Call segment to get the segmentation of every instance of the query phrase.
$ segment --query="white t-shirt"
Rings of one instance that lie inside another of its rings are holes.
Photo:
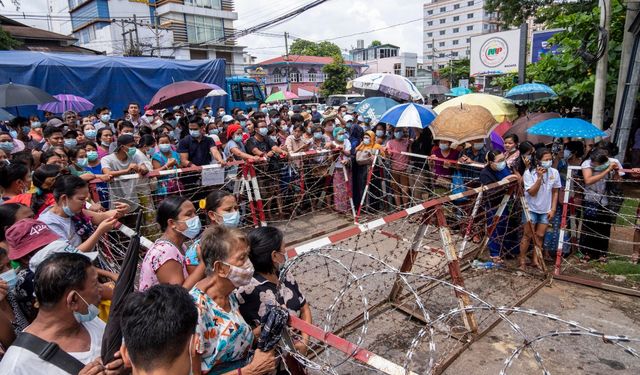
[[[81,237],[77,234],[73,224],[72,223],[71,218],[64,218],[52,212],[52,207],[48,207],[39,217],[38,219],[48,225],[49,228],[59,236],[67,241],[71,245],[74,247],[80,246],[82,242]]]
[[[559,173],[555,168],[549,168],[543,178],[540,188],[535,196],[531,196],[527,191],[537,182],[537,173],[534,168],[533,172],[528,169],[525,172],[523,177],[525,192],[525,197],[530,211],[539,214],[545,214],[552,210],[552,193],[554,188],[561,188],[562,186]]]
[[[68,373],[50,363],[46,362],[39,358],[37,354],[23,348],[14,346],[10,346],[0,363],[0,374],[25,375],[35,375],[39,374],[54,375],[68,375]],[[89,322],[82,323],[89,332],[91,341],[90,350],[86,352],[73,352],[67,353],[86,365],[101,355],[101,347],[104,330],[106,325],[101,319],[96,318]]]
[[[584,184],[584,200],[587,202],[594,202],[599,203],[604,206],[608,205],[608,200],[606,192],[606,182],[607,178],[600,179],[600,180],[590,185]],[[581,165],[581,169],[592,169],[592,167],[590,159],[586,159]],[[612,163],[617,164],[620,169],[623,168],[621,163],[617,159],[613,158],[609,158],[609,162]],[[592,175],[598,174],[602,172],[592,170]],[[625,173],[621,171],[617,172],[621,176],[625,176]]]

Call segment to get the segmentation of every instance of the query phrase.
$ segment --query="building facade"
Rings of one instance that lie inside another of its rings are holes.
[[[326,77],[322,70],[323,67],[333,61],[333,57],[302,56],[300,55],[289,55],[288,59],[283,56],[263,61],[246,68],[246,72],[252,76],[261,77],[260,79],[265,86],[267,96],[275,92],[288,90],[296,94],[302,99],[309,99],[319,96],[320,88]],[[360,76],[366,69],[368,65],[352,61],[346,60],[345,64],[351,67],[354,71],[354,77]]]
[[[431,0],[423,5],[423,17],[424,21],[423,30],[423,62],[426,67],[434,71],[444,68],[451,61],[469,57],[471,36],[498,31],[497,15],[484,11],[484,0]]]
[[[350,59],[355,62],[368,65],[367,70],[363,73],[367,74],[372,73],[384,73],[401,75],[410,79],[416,77],[418,63],[417,60],[417,53],[401,52],[399,47],[389,44],[385,44],[374,46],[364,47],[364,40],[357,40],[357,48],[350,51]]]
[[[108,55],[126,55],[159,56],[177,59],[207,59],[222,58],[227,61],[227,75],[242,74],[244,47],[238,46],[233,39],[222,39],[234,34],[233,22],[239,18],[234,9],[234,0],[53,0],[51,12],[55,16],[69,15],[69,21],[57,22],[54,26],[57,32],[76,37],[80,46],[101,51]]]

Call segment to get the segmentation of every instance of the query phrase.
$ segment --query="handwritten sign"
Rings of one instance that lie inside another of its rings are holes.
[[[202,186],[221,185],[224,183],[224,169],[218,166],[217,167],[207,168],[203,168],[201,176],[202,180]]]

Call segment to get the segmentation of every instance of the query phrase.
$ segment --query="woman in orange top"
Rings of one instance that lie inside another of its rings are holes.
[[[55,204],[55,200],[52,193],[52,189],[57,177],[60,175],[60,166],[53,164],[48,165],[42,165],[34,171],[32,178],[33,183],[36,188],[36,193],[26,193],[20,194],[6,201],[5,203],[19,203],[31,208],[35,214],[33,217],[37,219],[40,214],[47,208]]]

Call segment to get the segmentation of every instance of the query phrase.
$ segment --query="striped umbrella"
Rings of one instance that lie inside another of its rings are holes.
[[[406,103],[404,104],[396,105],[385,112],[380,118],[379,122],[389,124],[395,127],[411,127],[423,129],[429,126],[433,122],[436,117],[436,113],[431,109],[423,105],[412,103]]]
[[[83,112],[93,110],[94,104],[88,100],[84,98],[70,94],[59,94],[53,96],[59,101],[39,105],[36,107],[40,110],[58,114],[59,113],[63,113],[67,111]]]
[[[296,99],[299,97],[295,93],[287,91],[279,91],[269,95],[265,101],[266,103],[270,103],[280,101],[290,100],[292,99]]]

